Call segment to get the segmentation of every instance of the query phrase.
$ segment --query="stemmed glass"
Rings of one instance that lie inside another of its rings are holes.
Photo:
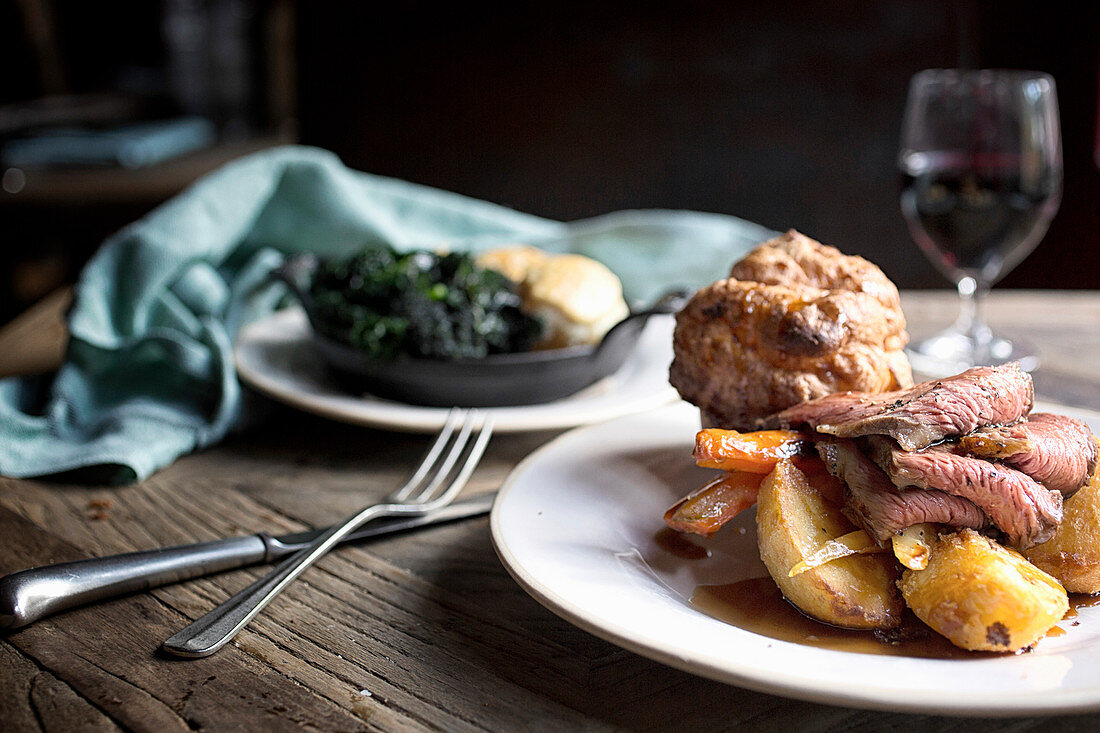
[[[1043,236],[1060,203],[1062,183],[1062,152],[1055,83],[1048,74],[1027,71],[932,69],[917,73],[910,82],[898,160],[902,177],[901,210],[920,249],[958,289],[961,310],[953,327],[909,348],[913,369],[933,377],[953,374],[975,365],[1019,361],[1027,371],[1038,367],[1038,355],[1025,344],[1011,342],[992,333],[982,317],[982,302],[992,285],[1031,252]]]

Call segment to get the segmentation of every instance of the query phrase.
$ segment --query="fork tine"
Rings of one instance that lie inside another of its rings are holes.
[[[492,435],[493,429],[492,416],[487,416],[482,423],[476,440],[469,452],[458,475],[442,495],[424,505],[427,510],[449,503],[462,489],[480,461]]]
[[[410,504],[421,504],[434,494],[451,473],[470,440],[471,435],[477,423],[478,411],[472,410],[466,414],[466,420],[443,462],[427,485],[410,500]]]
[[[462,489],[471,474],[478,464],[492,435],[493,423],[491,415],[486,415],[483,419],[478,411],[472,410],[469,415],[469,421],[456,441],[445,467],[441,469],[428,487],[416,497],[415,502],[422,505],[425,511],[448,502]],[[457,474],[439,497],[432,498],[450,474],[458,460],[464,453],[465,456]],[[474,429],[478,431],[472,446],[468,445]]]
[[[404,485],[390,495],[389,501],[402,502],[407,500],[410,494],[422,483],[437,461],[458,424],[466,421],[466,411],[459,408],[452,408],[448,413],[445,423],[433,444],[423,458],[415,472]]]

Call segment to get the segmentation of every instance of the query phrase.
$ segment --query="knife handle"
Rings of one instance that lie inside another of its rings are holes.
[[[307,545],[325,531],[319,529],[278,537],[264,533],[43,566],[20,571],[0,578],[0,631],[18,629],[48,615],[88,603],[263,562],[273,562],[289,555]],[[491,508],[495,494],[490,493],[452,504],[429,514],[376,521],[347,536],[344,541],[362,540],[450,522],[487,513]]]
[[[45,616],[83,604],[270,560],[276,553],[276,544],[270,536],[262,533],[252,535],[62,563],[27,569],[0,578],[0,631],[21,628]]]

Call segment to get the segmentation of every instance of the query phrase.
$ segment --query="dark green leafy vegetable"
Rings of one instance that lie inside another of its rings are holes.
[[[498,272],[478,267],[470,255],[463,253],[439,254],[422,250],[400,253],[385,245],[371,245],[347,259],[326,261],[319,266],[311,286],[315,325],[323,334],[364,351],[373,360],[390,360],[402,354],[420,358],[453,359],[481,358],[491,354],[529,350],[542,333],[542,323],[520,311],[520,299],[512,282]]]

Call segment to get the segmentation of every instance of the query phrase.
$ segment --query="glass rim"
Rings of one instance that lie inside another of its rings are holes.
[[[944,80],[974,82],[1005,80],[1015,81],[1036,80],[1042,80],[1048,82],[1052,87],[1056,84],[1054,78],[1050,73],[1035,70],[992,67],[994,68],[928,68],[917,72],[912,76],[911,83],[915,84],[924,80]]]

